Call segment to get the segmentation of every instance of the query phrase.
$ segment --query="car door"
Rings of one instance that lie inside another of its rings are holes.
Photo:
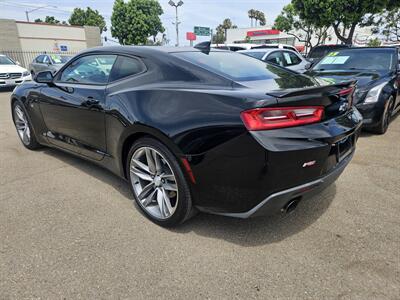
[[[105,92],[111,70],[116,59],[116,55],[109,55],[98,54],[81,56],[68,63],[65,68],[58,73],[52,84],[42,88],[41,93],[40,106],[43,116],[44,121],[48,130],[46,135],[50,143],[65,149],[96,160],[101,160],[104,156],[106,152],[105,121],[104,109],[105,105]]]
[[[279,66],[284,67],[284,60],[281,51],[274,51],[267,55],[267,58],[266,56],[265,61],[272,63]]]

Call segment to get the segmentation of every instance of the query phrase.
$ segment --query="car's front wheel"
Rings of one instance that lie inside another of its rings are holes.
[[[31,126],[29,119],[25,110],[22,104],[17,101],[13,102],[13,120],[19,137],[24,146],[30,150],[34,150],[40,148],[41,146],[37,141]]]
[[[149,138],[143,138],[136,141],[132,146],[129,152],[126,167],[130,185],[135,199],[138,205],[148,218],[157,224],[166,227],[178,225],[192,216],[193,210],[190,188],[179,163],[177,159],[171,151],[164,145],[155,139]]]
[[[393,111],[394,103],[394,97],[392,96],[391,95],[387,101],[386,100],[384,111],[382,115],[381,119],[379,123],[373,130],[373,132],[380,134],[382,134],[386,133],[387,130],[390,122]]]

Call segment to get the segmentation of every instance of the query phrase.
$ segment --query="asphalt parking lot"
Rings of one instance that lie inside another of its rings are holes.
[[[400,299],[400,116],[393,121],[387,134],[383,136],[364,134],[359,140],[356,154],[352,162],[335,184],[316,197],[300,203],[299,208],[291,216],[240,220],[208,215],[199,215],[177,229],[169,230],[156,226],[145,218],[134,204],[126,183],[105,170],[82,160],[52,149],[45,149],[33,152],[25,149],[20,142],[12,124],[9,103],[10,92],[0,92],[0,299],[32,299],[185,298],[229,299],[233,298],[326,299]]]

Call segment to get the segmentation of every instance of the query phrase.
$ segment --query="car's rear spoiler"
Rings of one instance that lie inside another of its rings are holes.
[[[335,83],[335,84],[302,88],[298,89],[290,89],[271,91],[265,94],[278,98],[282,98],[302,96],[309,94],[320,94],[329,95],[334,94],[343,89],[345,89],[356,85],[357,81],[347,81],[345,82]]]

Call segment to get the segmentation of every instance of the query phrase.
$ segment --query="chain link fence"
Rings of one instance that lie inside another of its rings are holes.
[[[16,62],[20,62],[18,63],[23,67],[27,69],[29,68],[29,64],[38,56],[44,54],[52,55],[53,54],[69,56],[73,56],[77,54],[79,52],[65,52],[37,51],[24,51],[4,50],[0,50],[0,54],[2,54],[6,55]]]

